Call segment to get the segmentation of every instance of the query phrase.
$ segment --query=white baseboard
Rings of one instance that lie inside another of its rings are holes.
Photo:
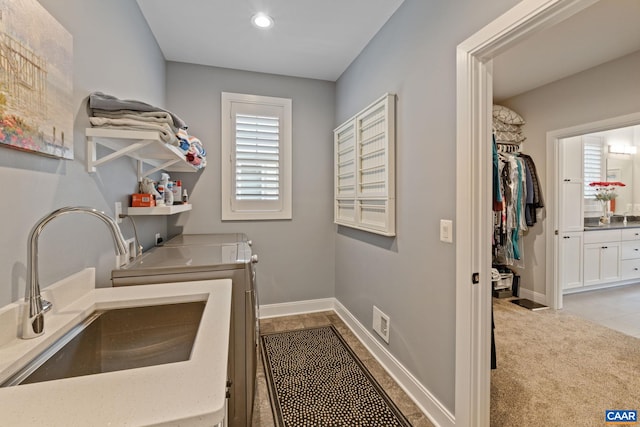
[[[519,292],[519,298],[531,300],[540,304],[548,305],[547,302],[547,296],[544,294],[527,289],[520,287]]]
[[[260,305],[259,310],[259,317],[262,319],[273,317],[277,317],[317,312],[330,310],[335,311],[335,298],[326,298],[324,299],[309,300],[294,302],[282,303],[276,304]]]
[[[260,305],[260,319],[330,310],[336,312],[368,350],[430,420],[437,427],[455,427],[455,417],[433,395],[429,390],[425,387],[383,346],[377,340],[337,299],[332,298],[277,304]]]

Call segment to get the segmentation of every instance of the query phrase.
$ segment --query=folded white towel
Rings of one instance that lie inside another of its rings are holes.
[[[172,145],[179,146],[178,140],[170,125],[163,123],[154,123],[131,119],[114,119],[102,117],[88,117],[92,126],[99,127],[132,130],[151,130],[160,132],[160,137],[164,142]]]
[[[175,127],[171,115],[167,112],[162,111],[144,112],[129,110],[119,110],[109,111],[107,110],[93,109],[93,117],[101,117],[113,119],[130,119],[154,123],[165,123],[169,125],[174,133],[178,133],[179,128]]]

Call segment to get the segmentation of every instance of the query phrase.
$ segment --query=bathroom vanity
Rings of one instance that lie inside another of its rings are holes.
[[[563,292],[568,293],[620,285],[637,282],[640,278],[640,223],[633,222],[625,225],[620,222],[606,225],[594,226],[586,226],[582,232],[565,233],[560,243],[566,246],[561,253],[566,254],[560,263],[563,270]]]

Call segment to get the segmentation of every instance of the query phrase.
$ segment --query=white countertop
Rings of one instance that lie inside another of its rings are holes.
[[[206,302],[190,360],[186,361],[17,386],[0,388],[1,419],[3,425],[22,426],[171,426],[213,426],[221,422],[225,415],[225,399],[231,301],[231,280],[227,279],[94,289],[94,269],[86,269],[43,290],[43,297],[53,303],[53,309],[45,315],[45,334],[29,341],[18,338],[23,303],[16,303],[0,308],[0,384],[73,326],[97,309],[104,309],[198,301]]]

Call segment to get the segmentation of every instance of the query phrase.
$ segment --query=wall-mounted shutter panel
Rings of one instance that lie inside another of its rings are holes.
[[[335,182],[335,197],[334,220],[336,224],[352,227],[388,236],[395,236],[395,95],[386,94],[354,117],[341,125],[334,132]]]
[[[236,174],[235,197],[238,200],[278,200],[280,193],[280,122],[278,117],[273,117],[239,114],[235,114],[236,143],[235,158]]]

